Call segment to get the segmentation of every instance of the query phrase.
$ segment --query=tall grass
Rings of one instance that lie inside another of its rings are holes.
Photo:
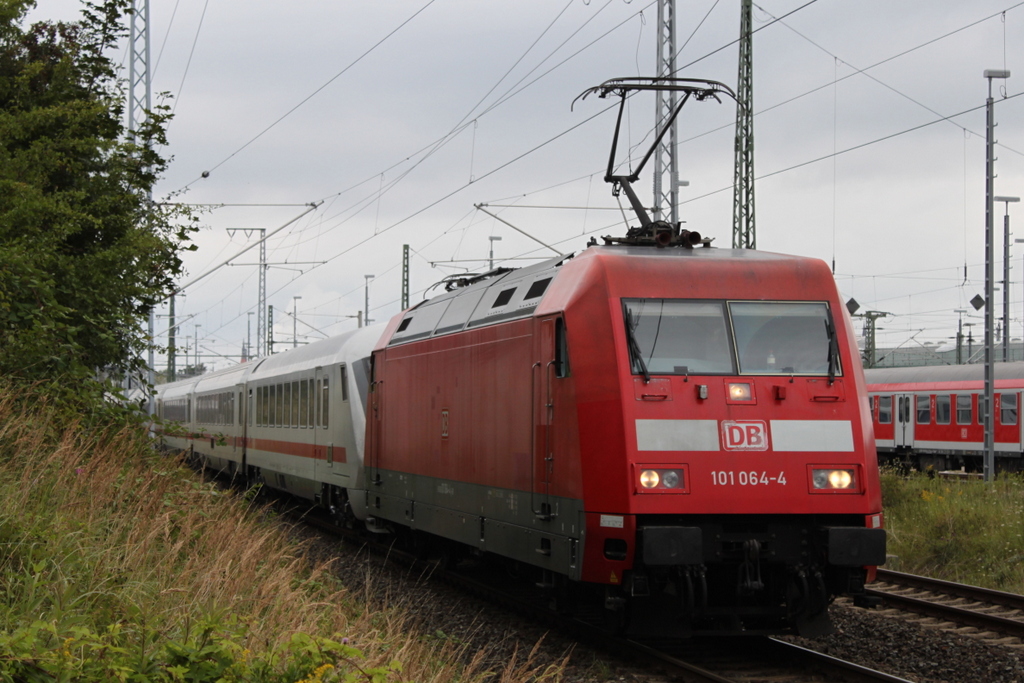
[[[881,480],[888,538],[888,552],[897,556],[894,569],[1018,593],[1024,593],[1024,479],[1019,475],[1002,475],[990,484],[973,478],[969,480],[935,478],[922,474],[903,475],[894,471],[883,471]]]
[[[138,427],[88,431],[48,409],[32,407],[28,397],[3,391],[0,402],[0,681],[30,680],[231,681],[303,681],[359,680],[474,681],[492,677],[483,669],[484,652],[470,658],[450,643],[420,638],[399,604],[371,610],[345,589],[326,564],[312,564],[280,528],[241,496],[199,481],[175,460],[155,454]],[[540,670],[531,657],[494,674],[504,681],[559,677],[559,669]]]

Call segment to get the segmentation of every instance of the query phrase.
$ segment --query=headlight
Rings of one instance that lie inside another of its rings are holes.
[[[643,488],[647,488],[648,489],[657,487],[660,482],[660,477],[657,471],[653,470],[643,470],[640,477],[640,482]]]
[[[845,490],[856,489],[855,471],[852,469],[812,469],[812,485],[815,490]]]
[[[682,469],[641,469],[639,476],[640,491],[681,492],[685,487],[684,473]]]
[[[752,399],[751,386],[747,383],[731,383],[728,385],[729,399],[736,401],[748,401]]]

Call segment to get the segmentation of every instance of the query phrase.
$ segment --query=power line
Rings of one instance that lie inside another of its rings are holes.
[[[218,168],[231,159],[265,134],[319,93],[362,60],[421,13],[433,4],[437,0],[428,0],[427,4],[422,7],[413,14],[322,85],[240,147],[225,158],[204,172],[207,175]],[[202,175],[190,182],[180,189],[179,192],[183,191],[206,175]]]
[[[942,117],[919,125],[841,150],[837,152],[825,155],[792,165],[788,167],[757,176],[755,180],[761,180],[809,165],[854,151],[922,129],[984,108],[986,104],[982,104],[951,115]],[[687,200],[681,203],[691,203],[732,189],[732,184]],[[1024,93],[1018,93],[1003,97],[1003,101],[1015,98]]]

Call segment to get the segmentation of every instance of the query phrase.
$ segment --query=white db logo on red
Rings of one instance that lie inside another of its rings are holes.
[[[742,450],[763,451],[768,449],[768,430],[765,421],[725,421],[721,422],[724,450]]]

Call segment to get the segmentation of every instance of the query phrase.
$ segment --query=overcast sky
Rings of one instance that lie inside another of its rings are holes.
[[[171,166],[155,195],[198,204],[279,204],[287,206],[227,206],[203,212],[197,251],[186,256],[188,282],[251,244],[254,238],[228,228],[275,229],[298,216],[309,202],[324,202],[268,241],[268,303],[275,307],[275,339],[291,347],[295,299],[299,343],[354,328],[369,273],[371,318],[382,321],[399,311],[402,244],[410,244],[412,302],[420,301],[446,274],[484,269],[493,235],[496,265],[520,266],[552,253],[473,207],[477,203],[518,206],[489,209],[559,251],[582,250],[590,235],[622,234],[625,227],[603,176],[615,120],[608,101],[590,98],[569,108],[577,94],[612,77],[654,75],[656,3],[643,0],[405,1],[166,0],[151,3],[153,91],[171,93],[175,117],[169,128]],[[833,264],[843,298],[855,297],[863,308],[892,314],[879,322],[878,345],[949,343],[958,325],[955,309],[968,309],[980,340],[983,318],[967,302],[984,289],[986,69],[1010,69],[1011,79],[996,82],[997,195],[1024,195],[1024,3],[990,0],[756,0],[754,75],[757,244],[760,249],[816,257]],[[689,103],[679,119],[680,217],[724,248],[731,243],[734,105]],[[223,368],[215,354],[238,357],[259,292],[255,249],[189,288],[177,306],[183,336],[199,334],[204,363]],[[676,9],[680,76],[715,79],[736,87],[739,0],[679,0]],[[647,93],[631,99],[624,142],[639,145],[654,125],[654,96]],[[1011,276],[1012,338],[1024,334],[1024,245],[1016,245]],[[74,19],[79,6],[70,0],[46,0],[31,19]],[[1002,203],[996,207],[997,279],[1002,280]],[[1011,222],[1024,237],[1024,204],[1010,205]],[[652,201],[649,169],[636,186],[645,203]]]

